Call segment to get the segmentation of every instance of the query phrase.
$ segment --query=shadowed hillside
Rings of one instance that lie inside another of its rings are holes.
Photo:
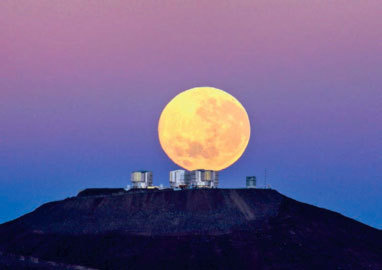
[[[128,192],[124,194],[102,195],[86,192],[80,196],[46,204],[26,215],[0,226],[0,250],[5,254],[14,254],[33,257],[42,260],[71,265],[80,265],[103,269],[141,269],[146,266],[158,269],[181,268],[192,269],[382,269],[382,232],[336,213],[292,200],[273,190],[245,189],[214,189],[212,190],[185,190],[181,191],[157,190],[142,192]]]

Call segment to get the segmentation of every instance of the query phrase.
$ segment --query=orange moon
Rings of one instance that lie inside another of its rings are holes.
[[[188,170],[202,169],[219,171],[226,168],[231,165],[239,159],[245,150],[248,144],[250,136],[250,123],[247,112],[238,100],[231,95],[224,91],[213,87],[197,87],[182,92],[173,98],[165,107],[162,112],[159,120],[158,129],[159,140],[162,147],[165,152],[172,161],[178,165]]]

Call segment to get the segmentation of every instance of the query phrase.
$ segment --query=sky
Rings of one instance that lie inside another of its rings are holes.
[[[123,187],[129,184],[131,171],[139,169],[153,170],[155,184],[168,185],[168,171],[177,168],[160,148],[157,132],[158,119],[164,106],[181,91],[199,86],[211,86],[225,90],[237,98],[247,110],[251,123],[251,139],[243,156],[233,165],[220,173],[220,187],[244,188],[246,175],[256,175],[261,185],[264,181],[264,172],[267,168],[267,182],[281,193],[297,200],[332,210],[377,228],[382,228],[382,4],[379,0],[247,0],[172,1],[166,0],[128,1],[40,0],[28,1],[1,0],[0,8],[0,223],[16,218],[49,201],[75,196],[78,191],[91,187]]]

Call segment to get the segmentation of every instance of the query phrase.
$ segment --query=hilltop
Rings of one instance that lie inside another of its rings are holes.
[[[0,226],[0,267],[11,255],[13,266],[21,255],[59,264],[84,266],[101,269],[139,269],[151,267],[157,269],[292,269],[382,269],[382,232],[378,230],[331,211],[295,201],[273,190],[247,189],[175,190],[154,190],[142,192],[127,192],[106,190],[107,194],[87,191],[68,199],[45,204],[30,213]],[[58,269],[51,263],[51,269]]]

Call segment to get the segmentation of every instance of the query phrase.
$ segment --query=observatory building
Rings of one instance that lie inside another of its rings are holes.
[[[190,185],[188,172],[184,170],[173,170],[175,171],[170,171],[170,179],[169,177],[170,187],[174,189],[180,188],[181,189],[183,189],[188,188]]]
[[[131,180],[133,188],[139,189],[143,188],[147,188],[153,185],[153,176],[152,172],[148,171],[133,171],[131,175]]]
[[[170,177],[169,181],[170,183],[170,187],[175,189],[180,188],[180,189],[191,188],[218,188],[218,172],[211,170],[195,170],[191,171],[181,170],[175,170],[170,172]]]
[[[192,188],[217,188],[218,186],[218,173],[217,171],[209,170],[194,170],[189,173],[190,175],[190,183]]]
[[[246,179],[246,188],[256,188],[256,176],[247,176]]]

